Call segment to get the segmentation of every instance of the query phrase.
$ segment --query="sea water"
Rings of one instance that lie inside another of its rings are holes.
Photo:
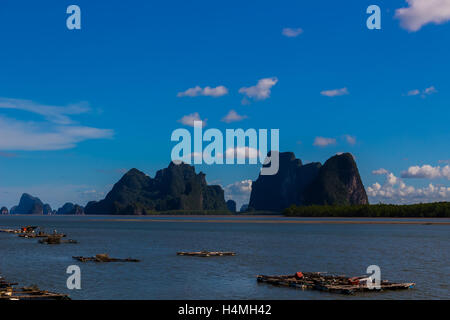
[[[381,221],[412,221],[421,224],[356,224],[342,222],[380,221],[376,219],[310,219],[275,217],[196,217],[186,216],[164,217],[64,216],[0,216],[0,228],[16,228],[26,225],[40,226],[49,232],[56,230],[67,234],[67,239],[77,240],[79,244],[42,245],[35,239],[24,239],[12,234],[0,233],[0,275],[23,286],[35,284],[43,289],[68,294],[74,299],[450,299],[450,293],[450,225],[428,225],[430,221],[450,222],[450,219],[381,219]],[[403,282],[416,282],[416,287],[410,290],[359,294],[350,296],[274,286],[256,282],[257,274],[275,275],[292,274],[298,271],[326,272],[351,276],[364,275],[369,265],[379,265],[382,279]],[[140,263],[83,263],[73,260],[71,256],[93,256],[100,253],[107,253],[112,257],[141,259]],[[175,255],[179,251],[201,251],[237,251],[236,256],[202,258]],[[81,290],[69,290],[65,284],[69,276],[66,272],[69,265],[78,265],[81,269]],[[307,221],[315,223],[295,223]]]

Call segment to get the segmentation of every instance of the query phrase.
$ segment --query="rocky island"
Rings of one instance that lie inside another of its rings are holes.
[[[201,210],[228,211],[224,196],[224,191],[220,186],[214,185],[211,186],[206,184],[205,174],[201,172],[197,174],[193,166],[186,164],[174,164],[172,161],[167,168],[158,171],[153,178],[136,169],[132,169],[125,174],[115,185],[103,200],[96,202],[89,202],[84,210],[86,214],[140,215],[149,214],[156,211],[185,210]]]
[[[303,165],[302,161],[296,158],[294,153],[290,152],[284,152],[279,154],[280,164],[278,173],[272,176],[260,175],[257,180],[253,182],[249,206],[249,210],[262,210],[281,211],[293,205],[301,206],[308,205],[357,205],[368,204],[368,200],[366,192],[360,177],[356,163],[353,157],[349,152],[334,156],[327,160],[323,166],[318,162],[311,163]]]

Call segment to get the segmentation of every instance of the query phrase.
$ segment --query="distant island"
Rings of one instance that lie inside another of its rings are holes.
[[[280,164],[278,173],[274,175],[261,175],[253,182],[249,204],[242,206],[240,214],[283,214],[287,216],[310,217],[450,217],[450,203],[446,202],[408,205],[390,205],[384,204],[370,205],[355,160],[349,152],[333,156],[323,164],[317,162],[305,164],[291,152],[279,153]],[[237,214],[236,202],[232,200],[225,201],[224,192],[221,186],[207,184],[205,174],[201,172],[197,174],[194,167],[185,163],[177,164],[171,162],[168,167],[158,171],[153,178],[134,168],[128,171],[113,187],[103,200],[89,202],[86,207],[68,202],[58,209],[54,210],[38,198],[25,193],[21,197],[18,205],[9,210],[5,207],[1,208],[0,214],[61,215],[147,215],[161,214],[197,215],[224,215]]]

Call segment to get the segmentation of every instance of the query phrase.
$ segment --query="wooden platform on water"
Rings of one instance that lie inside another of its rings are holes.
[[[57,244],[75,244],[79,243],[75,240],[67,239],[69,240],[63,240],[61,236],[57,235],[51,235],[47,237],[39,240],[38,242],[42,244],[48,244],[52,245]]]
[[[81,262],[97,262],[101,263],[110,262],[140,262],[140,260],[136,259],[128,258],[124,259],[112,258],[108,256],[110,255],[104,254],[97,254],[96,256],[92,257],[73,256],[73,260],[74,259]]]
[[[30,233],[22,233],[18,234],[19,237],[26,238],[43,238],[54,237],[58,237],[62,238],[67,236],[64,234],[51,234],[43,232],[35,233],[36,232],[32,232]]]
[[[381,281],[379,288],[370,288],[367,283],[367,276],[353,277],[350,278],[345,276],[326,275],[322,273],[314,273],[302,272],[303,277],[298,277],[296,274],[292,275],[279,275],[277,276],[257,275],[257,281],[267,283],[278,286],[283,286],[303,289],[307,289],[331,292],[331,293],[352,294],[359,292],[377,292],[385,290],[406,290],[414,287],[416,283],[395,283],[385,280]]]
[[[14,288],[19,284],[6,281],[4,278],[0,277],[0,301],[5,300],[70,300],[69,296],[64,294],[60,294],[42,290],[35,286],[30,287]]]
[[[177,252],[177,255],[183,256],[187,256],[206,257],[225,256],[234,256],[237,254],[234,252],[230,252],[212,251],[202,251],[198,252]]]

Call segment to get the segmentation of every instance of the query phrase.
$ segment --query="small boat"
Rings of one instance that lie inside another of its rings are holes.
[[[374,292],[386,290],[403,290],[413,288],[416,283],[394,283],[386,280],[382,280],[378,288],[368,285],[368,280],[367,276],[353,277],[350,278],[345,276],[327,275],[323,273],[315,272],[316,273],[306,272],[298,272],[293,275],[280,275],[276,276],[258,275],[256,280],[259,282],[267,283],[278,286],[282,286],[305,289],[309,289],[344,294],[353,294],[357,292]]]
[[[112,258],[107,254],[97,254],[96,256],[92,257],[73,256],[73,260],[74,259],[81,262],[102,262],[100,263],[107,262],[140,262],[140,260],[136,259],[128,258],[124,259]]]
[[[204,257],[223,256],[234,256],[237,254],[234,252],[229,252],[211,251],[202,251],[198,252],[177,252],[177,255],[184,256],[191,256]]]

